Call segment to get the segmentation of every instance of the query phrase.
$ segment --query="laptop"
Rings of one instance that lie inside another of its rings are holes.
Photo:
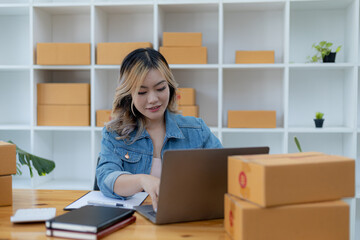
[[[227,191],[227,156],[234,155],[269,154],[269,147],[253,147],[249,148],[233,148],[211,149],[175,150],[164,151],[161,179],[159,191],[157,212],[153,211],[152,205],[144,205],[135,207],[137,212],[156,224],[162,224],[182,222],[223,218],[224,216],[224,195]]]

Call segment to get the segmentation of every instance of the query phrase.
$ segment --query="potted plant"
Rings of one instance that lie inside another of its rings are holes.
[[[324,118],[323,120],[324,113],[318,112],[316,112],[314,121],[315,123],[316,128],[322,128],[323,126]]]
[[[33,155],[21,149],[15,144],[11,141],[7,142],[16,145],[16,153],[18,157],[18,162],[16,163],[17,167],[17,171],[16,175],[22,175],[20,168],[21,165],[27,165],[29,168],[31,179],[33,176],[33,170],[32,166],[34,167],[37,172],[39,176],[44,176],[49,173],[55,168],[55,164],[53,161]]]
[[[315,50],[316,48],[317,53],[313,56],[312,57],[308,56],[308,60],[311,62],[321,62],[321,59],[323,63],[328,62],[335,62],[336,53],[338,53],[341,49],[342,46],[341,45],[337,47],[335,51],[332,50],[333,43],[325,41],[322,41],[318,44],[314,43],[312,46]]]

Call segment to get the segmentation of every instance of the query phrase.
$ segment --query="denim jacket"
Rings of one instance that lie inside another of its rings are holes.
[[[115,180],[122,174],[150,174],[153,156],[153,144],[149,134],[146,130],[134,141],[137,131],[133,131],[130,135],[130,139],[124,140],[117,140],[116,137],[120,136],[115,132],[108,132],[105,126],[102,133],[100,160],[96,170],[96,174],[99,188],[104,195],[109,197],[124,198],[113,192]],[[222,148],[222,144],[211,132],[202,119],[193,117],[186,117],[165,111],[166,134],[161,152],[161,159],[165,150],[172,149],[188,149],[211,148]]]

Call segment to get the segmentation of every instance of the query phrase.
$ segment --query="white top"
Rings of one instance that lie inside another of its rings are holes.
[[[151,170],[150,175],[160,178],[161,174],[162,166],[161,159],[159,158],[153,158]]]

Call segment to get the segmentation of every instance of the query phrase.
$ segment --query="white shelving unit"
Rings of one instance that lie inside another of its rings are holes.
[[[357,188],[356,197],[348,200],[351,207],[351,240],[359,236],[360,216],[360,100],[360,39],[359,0],[178,0],[0,0],[0,139],[13,141],[26,150],[55,161],[56,169],[47,177],[34,177],[30,182],[28,170],[24,167],[22,176],[14,177],[14,188],[91,189],[93,184],[97,156],[100,150],[101,128],[95,126],[95,112],[99,109],[110,109],[119,73],[119,66],[95,65],[96,47],[99,42],[115,42],[144,41],[152,42],[155,49],[162,45],[162,31],[203,32],[203,46],[208,47],[208,65],[171,65],[175,77],[181,87],[194,87],[197,92],[197,103],[200,107],[200,115],[226,147],[268,145],[272,153],[297,152],[293,139],[296,135],[301,142],[304,151],[317,151],[356,158]],[[91,84],[91,125],[87,127],[45,127],[36,125],[36,84],[44,82],[70,82]],[[37,42],[91,42],[91,64],[87,66],[36,66],[36,46]],[[227,110],[277,110],[277,129],[239,129],[227,128]],[[326,40],[342,46],[334,64],[307,64],[307,56],[313,55],[312,43]],[[235,64],[235,50],[275,50],[275,64]],[[312,118],[317,110],[325,113],[325,124],[323,129],[315,129]]]

